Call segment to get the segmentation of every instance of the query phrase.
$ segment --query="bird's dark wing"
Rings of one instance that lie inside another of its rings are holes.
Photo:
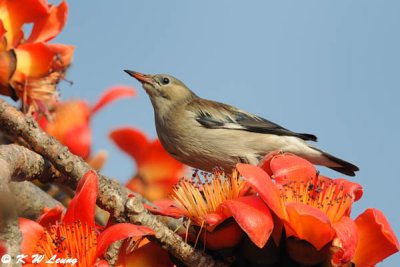
[[[198,98],[193,100],[187,104],[187,109],[195,113],[195,118],[203,127],[215,129],[222,129],[243,130],[251,132],[263,133],[284,136],[294,136],[307,141],[317,141],[317,137],[315,135],[302,133],[296,133],[284,128],[279,125],[258,116],[246,112],[228,105],[216,102]]]

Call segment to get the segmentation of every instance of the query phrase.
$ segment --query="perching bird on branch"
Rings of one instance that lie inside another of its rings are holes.
[[[329,154],[309,145],[306,141],[317,141],[317,136],[310,134],[296,133],[284,128],[279,125],[255,115],[226,104],[200,98],[180,81],[172,76],[163,74],[151,75],[125,70],[130,75],[142,83],[143,87],[149,96],[154,109],[157,134],[163,146],[176,159],[192,167],[211,172],[216,167],[220,167],[227,171],[231,171],[238,162],[256,164],[269,152],[280,150],[298,155],[317,165],[322,165],[347,175],[354,176],[355,172],[359,170],[357,166]]]

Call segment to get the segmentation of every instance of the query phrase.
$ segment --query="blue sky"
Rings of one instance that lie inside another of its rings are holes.
[[[138,90],[138,97],[108,107],[93,120],[94,138],[94,150],[107,149],[110,156],[103,173],[124,181],[133,174],[134,166],[128,157],[117,150],[107,138],[108,132],[116,127],[131,125],[142,129],[152,137],[156,137],[151,104],[138,83],[124,73],[123,68],[148,73],[169,73],[181,79],[200,96],[231,104],[274,121],[291,130],[316,134],[319,138],[318,147],[358,165],[361,170],[354,179],[364,186],[364,197],[354,205],[353,214],[357,215],[369,207],[377,207],[385,213],[398,236],[400,236],[400,217],[399,213],[400,193],[399,184],[400,116],[400,52],[399,17],[400,1],[211,1],[98,1],[94,2],[71,0],[69,20],[65,29],[56,41],[76,46],[75,59],[67,78],[75,83],[71,86],[65,83],[60,86],[63,98],[84,98],[93,103],[104,89],[115,84],[134,85]],[[396,254],[379,266],[400,266],[400,256]],[[323,174],[335,176],[341,175],[321,167]]]

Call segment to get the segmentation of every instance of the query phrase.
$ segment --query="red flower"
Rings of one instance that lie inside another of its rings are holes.
[[[154,241],[150,241],[147,239],[141,239],[134,242],[130,242],[124,241],[124,242],[120,249],[120,253],[118,255],[118,259],[115,266],[118,267],[137,267],[135,266],[151,267],[155,266],[160,267],[171,267],[175,266],[171,260],[167,250],[162,248],[160,244]]]
[[[5,254],[7,253],[7,249],[4,243],[2,242],[4,241],[0,241],[0,258]]]
[[[166,198],[171,192],[172,194],[173,185],[177,183],[184,173],[185,169],[185,166],[170,156],[167,151],[163,148],[159,140],[151,140],[142,132],[133,128],[122,128],[113,131],[110,133],[110,137],[118,147],[132,157],[132,158],[136,163],[136,175],[128,182],[127,187],[134,191],[139,193],[149,200],[153,200]]]
[[[122,86],[117,86],[109,89],[104,93],[93,107],[90,107],[88,103],[84,101],[76,100],[67,101],[56,104],[50,118],[47,116],[43,115],[38,118],[39,123],[44,130],[70,149],[71,152],[85,159],[89,156],[91,147],[91,136],[90,121],[93,115],[94,115],[108,104],[122,97],[130,97],[135,95],[135,91],[133,88]]]
[[[283,223],[287,238],[292,236],[310,243],[319,251],[328,244],[338,235],[347,235],[343,230],[343,225],[355,228],[354,223],[349,217],[352,203],[362,197],[362,187],[358,184],[342,179],[332,179],[318,175],[313,165],[307,161],[295,155],[283,153],[274,153],[267,156],[261,164],[262,168],[245,164],[238,164],[237,168],[240,173],[265,202],[270,209],[280,218]],[[351,246],[354,251],[357,237],[350,234],[346,240],[346,245]],[[302,263],[313,263],[315,262],[303,262],[309,260],[304,258]],[[289,249],[289,255],[293,251]],[[295,259],[297,256],[292,254]]]
[[[66,3],[62,2],[59,6],[53,6],[41,0],[21,0],[17,1],[9,0],[1,0],[0,6],[0,93],[15,98],[13,99],[21,98],[26,112],[40,109],[44,102],[51,101],[57,97],[55,85],[64,77],[64,74],[71,61],[74,47],[58,44],[48,44],[47,42],[54,38],[62,29],[66,21],[68,8]],[[29,37],[24,36],[23,26],[28,23],[33,23],[32,31]],[[26,110],[28,106],[33,110]]]
[[[393,254],[399,251],[399,242],[386,218],[382,212],[376,209],[368,209],[355,219],[355,222],[359,238],[358,242],[352,262],[358,267],[371,267]]]
[[[93,266],[96,262],[104,253],[109,245],[114,242],[129,237],[138,237],[155,234],[152,230],[146,227],[125,223],[121,224],[117,224],[107,228],[99,234],[98,228],[95,224],[94,218],[96,197],[98,188],[98,182],[96,173],[90,171],[83,177],[79,183],[76,194],[72,200],[65,214],[62,215],[62,207],[58,207],[48,210],[35,222],[24,218],[20,218],[20,229],[23,235],[22,248],[22,252],[30,256],[35,254],[44,255],[44,259],[38,264],[30,264],[33,266],[49,266],[45,262],[55,255],[60,259],[77,259],[80,266]],[[101,261],[102,266],[109,266],[103,261]]]
[[[175,186],[173,197],[175,201],[159,201],[155,203],[157,207],[147,207],[153,212],[178,217],[184,216],[190,219],[191,223],[200,227],[200,230],[206,230],[203,234],[202,238],[208,248],[213,249],[217,249],[234,246],[240,241],[243,231],[247,234],[254,244],[261,248],[266,244],[272,232],[274,225],[272,217],[268,208],[258,196],[247,194],[248,190],[244,182],[239,176],[236,171],[230,177],[220,173],[215,173],[210,177],[206,175],[202,178],[196,173],[192,180],[183,180]],[[218,228],[221,224],[229,218],[233,218],[236,223],[225,224]]]
[[[383,213],[376,209],[367,209],[353,221],[347,217],[347,220],[342,220],[342,223],[335,228],[337,235],[332,244],[332,248],[334,252],[331,262],[333,266],[342,266],[351,262],[360,267],[371,267],[393,254],[399,251],[399,243],[389,223]]]

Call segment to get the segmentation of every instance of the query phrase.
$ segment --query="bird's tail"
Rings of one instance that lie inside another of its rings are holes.
[[[355,172],[360,170],[359,169],[359,168],[353,164],[341,159],[334,156],[330,154],[316,148],[312,147],[314,149],[321,153],[324,158],[328,160],[329,160],[329,164],[323,163],[320,165],[324,165],[329,168],[349,176],[355,176]]]

